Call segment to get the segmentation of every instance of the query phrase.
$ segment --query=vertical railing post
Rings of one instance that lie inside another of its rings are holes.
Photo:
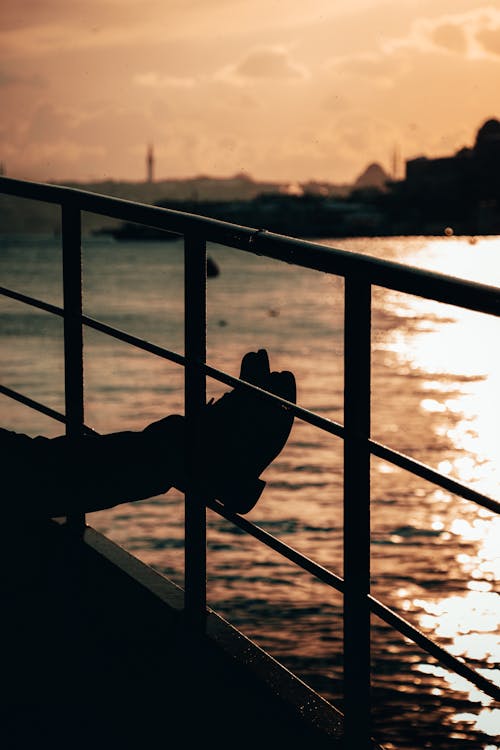
[[[206,506],[199,487],[200,478],[196,468],[199,463],[199,451],[204,449],[197,434],[196,419],[206,403],[206,375],[196,363],[206,363],[206,244],[204,238],[187,235],[184,242],[185,252],[185,353],[186,360],[185,373],[185,412],[187,424],[186,464],[187,482],[185,497],[185,612],[186,620],[192,630],[200,634],[204,632],[206,619]]]
[[[64,352],[66,435],[70,438],[80,437],[83,431],[84,419],[83,359],[82,306],[82,265],[81,242],[81,214],[79,208],[72,204],[62,204],[62,250],[64,321]],[[67,521],[69,526],[77,532],[85,527],[85,513],[75,513],[68,516]],[[75,477],[75,484],[80,480]]]
[[[370,454],[368,444],[370,432],[371,306],[371,285],[365,278],[349,278],[345,280],[344,361],[344,423],[345,427],[344,450],[344,577],[345,581],[344,602],[344,723],[346,748],[365,750],[370,747],[371,726],[370,675],[370,611],[368,597],[370,590]]]

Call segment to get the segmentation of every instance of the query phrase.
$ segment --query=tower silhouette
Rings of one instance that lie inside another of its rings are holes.
[[[396,144],[393,149],[392,154],[391,173],[392,171],[391,178],[395,181],[398,179],[400,171],[400,163],[401,159],[400,152],[398,145]]]
[[[147,151],[146,159],[147,175],[147,182],[151,184],[154,180],[154,159],[153,146],[149,144]]]

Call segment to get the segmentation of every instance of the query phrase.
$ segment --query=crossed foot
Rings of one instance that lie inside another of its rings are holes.
[[[149,439],[149,449],[153,458],[155,477],[161,472],[163,452],[167,444],[170,458],[169,474],[170,484],[183,491],[190,488],[206,500],[217,499],[229,510],[236,513],[247,513],[254,507],[261,495],[266,483],[259,476],[279,454],[287,442],[294,418],[291,408],[238,384],[234,389],[224,394],[219,400],[210,402],[201,410],[194,425],[194,432],[189,432],[189,440],[194,440],[194,459],[190,468],[186,468],[186,422],[180,415],[170,416],[148,426],[144,431]],[[267,350],[261,350],[245,354],[241,364],[240,379],[291,403],[296,403],[296,385],[294,375],[289,371],[271,372]],[[164,492],[160,485],[165,483],[163,474],[154,490]]]
[[[203,463],[202,487],[207,495],[220,501],[230,510],[237,513],[247,513],[254,507],[261,495],[266,483],[259,476],[284,448],[290,433],[294,418],[290,409],[241,386],[237,386],[216,401],[209,403],[200,417],[200,426],[206,451]],[[294,376],[290,371],[271,372],[267,350],[261,349],[256,352],[249,352],[244,356],[241,364],[240,379],[278,396],[292,403],[296,403],[296,385]]]

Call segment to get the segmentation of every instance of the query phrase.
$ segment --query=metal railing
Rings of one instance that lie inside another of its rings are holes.
[[[68,436],[85,433],[82,348],[82,326],[86,326],[185,367],[185,409],[187,421],[206,403],[206,376],[230,386],[240,385],[286,406],[298,418],[344,440],[344,578],[341,578],[241,516],[229,512],[215,500],[207,506],[329,586],[344,594],[344,728],[346,747],[362,750],[370,744],[370,613],[375,614],[444,665],[499,701],[500,688],[451,654],[370,594],[370,456],[376,456],[444,489],[498,514],[499,502],[423,464],[370,438],[371,287],[378,286],[500,317],[500,289],[362,255],[191,214],[136,203],[64,187],[0,178],[0,193],[61,205],[62,217],[64,308],[0,287],[1,294],[64,318],[65,376],[65,414],[61,414],[3,385],[0,392],[65,424]],[[344,425],[338,423],[234,378],[206,363],[206,245],[208,241],[345,278],[344,391]],[[82,314],[81,247],[81,215],[82,210],[183,235],[185,252],[185,356],[126,333]],[[189,489],[186,496],[185,533],[185,608],[188,623],[200,632],[204,628],[206,608],[206,505]],[[70,522],[80,528],[85,518],[75,517]],[[195,461],[195,455],[188,455],[187,461]]]

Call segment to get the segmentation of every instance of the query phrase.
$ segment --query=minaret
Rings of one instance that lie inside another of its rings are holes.
[[[397,145],[395,145],[392,154],[392,180],[397,181],[399,175],[400,155],[399,149]]]
[[[147,182],[151,184],[154,180],[154,156],[153,149],[152,145],[149,144],[146,157],[147,175]]]

